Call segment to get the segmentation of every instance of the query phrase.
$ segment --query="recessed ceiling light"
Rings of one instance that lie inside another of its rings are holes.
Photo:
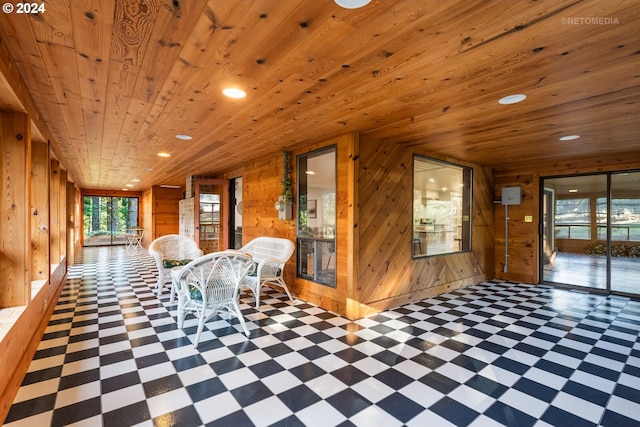
[[[578,189],[569,189],[569,193],[577,193],[578,191]]]
[[[515,94],[513,95],[509,95],[504,97],[499,100],[499,104],[506,105],[518,103],[526,99],[526,95],[522,94]]]
[[[176,135],[176,138],[180,140],[191,140],[193,139],[192,136],[184,134],[180,134]]]
[[[354,9],[362,7],[368,4],[372,0],[334,0],[337,5],[344,8],[349,9]]]
[[[565,135],[567,136],[560,137],[559,140],[562,141],[566,141],[575,140],[581,137],[579,136],[581,135]]]
[[[129,191],[129,189],[127,188],[122,188],[122,191]]]
[[[132,187],[135,185],[131,184],[126,184],[126,187]]]
[[[310,175],[315,175],[315,172],[311,170],[308,170],[304,172],[307,174]]]
[[[150,167],[149,167],[144,169],[147,171],[151,171],[154,169]]]
[[[246,97],[246,92],[240,89],[236,88],[226,88],[222,91],[224,95],[229,97],[232,98],[238,99]]]
[[[178,185],[169,185],[163,184],[161,185],[160,186],[160,187],[165,188],[178,189],[182,187]]]
[[[161,152],[156,154],[160,157],[170,157],[170,154],[165,152]]]

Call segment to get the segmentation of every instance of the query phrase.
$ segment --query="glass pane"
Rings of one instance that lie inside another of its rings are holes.
[[[125,235],[130,229],[138,227],[139,203],[138,198],[116,197],[85,196],[83,202],[83,210],[84,246],[96,246],[126,244],[127,242]]]
[[[611,207],[611,291],[640,294],[640,245],[640,172],[626,173],[613,174],[611,178],[611,192],[612,196]]]
[[[602,289],[606,289],[607,285],[606,273],[607,269],[606,241],[607,211],[606,195],[607,191],[607,175],[593,175],[544,179],[545,199],[545,206],[553,207],[553,212],[548,213],[553,216],[553,221],[545,222],[545,236],[552,243],[545,246],[541,255],[544,281]]]
[[[415,156],[414,161],[413,234],[413,256],[427,256],[466,251],[471,250],[470,205],[472,184],[471,179],[471,169],[464,167]]]
[[[335,147],[298,156],[297,179],[298,186],[297,215],[298,261],[298,275],[322,284],[335,286],[335,246],[336,224],[336,156]]]
[[[198,210],[199,214],[198,235],[198,240],[199,246],[206,254],[220,250],[220,224],[221,202],[221,186],[197,181],[196,184],[198,186],[199,200]]]

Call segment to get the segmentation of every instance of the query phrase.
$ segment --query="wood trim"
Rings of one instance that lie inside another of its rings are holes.
[[[346,258],[347,256],[346,291],[347,296],[346,307],[347,318],[353,319],[360,317],[358,277],[359,267],[359,234],[357,231],[360,213],[359,208],[359,195],[357,181],[359,166],[359,135],[356,133],[351,133],[351,139],[348,143],[347,152],[350,161],[348,165],[346,177],[347,183],[347,198],[346,202],[347,218],[347,231],[346,235],[347,243]]]

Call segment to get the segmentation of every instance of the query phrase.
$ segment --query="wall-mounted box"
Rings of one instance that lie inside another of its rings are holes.
[[[521,205],[522,194],[521,187],[502,187],[502,196],[501,205]]]

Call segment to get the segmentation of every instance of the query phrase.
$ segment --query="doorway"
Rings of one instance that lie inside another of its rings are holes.
[[[242,189],[242,177],[238,177],[230,180],[230,199],[233,203],[233,213],[230,217],[230,229],[234,231],[229,233],[230,240],[228,248],[239,249],[243,246],[242,235],[242,216],[243,212]]]
[[[195,193],[194,197],[195,205],[195,214],[194,219],[195,231],[195,235],[194,239],[205,254],[228,249],[229,199],[229,181],[224,179],[208,179],[196,179],[194,183]]]
[[[640,295],[640,198],[640,172],[613,172],[602,174],[548,178],[542,178],[540,259],[541,277],[543,282],[587,289],[594,292],[627,294],[633,296]]]
[[[86,195],[83,198],[83,246],[101,246],[124,245],[128,243],[126,237],[128,230],[134,229],[139,226],[139,197],[96,196]]]

